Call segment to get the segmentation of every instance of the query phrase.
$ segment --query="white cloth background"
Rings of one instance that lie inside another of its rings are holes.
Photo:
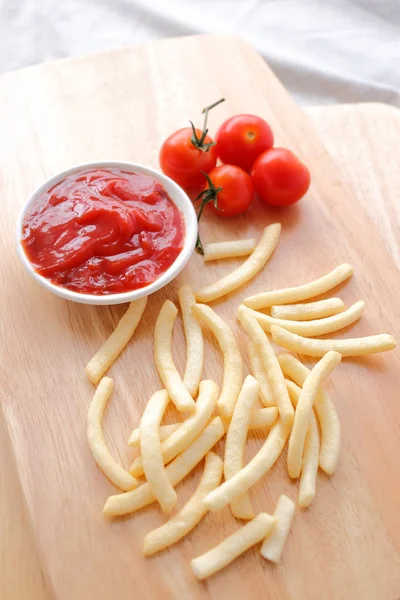
[[[251,42],[266,59],[286,86],[302,104],[343,102],[380,101],[400,106],[400,0],[0,0],[0,72],[50,60],[82,53],[101,51],[153,39],[198,33],[236,33]]]

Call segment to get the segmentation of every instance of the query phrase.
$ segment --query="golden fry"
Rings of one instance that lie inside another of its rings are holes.
[[[203,431],[194,442],[172,461],[166,468],[167,475],[172,485],[175,486],[190,473],[193,469],[221,438],[224,434],[224,428],[220,418],[216,417]],[[147,482],[131,492],[110,496],[107,500],[102,513],[107,517],[111,517],[120,516],[132,513],[154,502],[156,499]]]
[[[321,433],[321,443],[319,461],[319,465],[328,475],[332,475],[336,468],[339,456],[341,443],[341,429],[339,419],[334,405],[328,393],[321,386],[314,403],[314,407],[316,411],[320,425]],[[310,371],[304,364],[294,357],[288,354],[280,354],[278,359],[285,377],[291,378],[298,386],[302,387],[306,378]]]
[[[195,403],[192,397],[186,388],[175,366],[172,354],[172,333],[174,324],[177,314],[177,307],[167,299],[163,305],[158,316],[155,327],[154,338],[154,357],[156,366],[160,377],[171,399],[174,403],[177,409],[181,411],[193,411],[195,408]]]
[[[259,393],[259,386],[257,380],[250,375],[245,379],[233,412],[232,418],[227,433],[225,445],[224,468],[224,476],[226,481],[243,468],[244,464],[244,455],[250,418]],[[231,504],[231,511],[234,516],[241,519],[253,519],[254,513],[248,493],[244,493],[233,500]]]
[[[328,299],[301,304],[276,305],[271,307],[271,316],[278,319],[283,319],[299,321],[307,321],[331,316],[339,313],[344,310],[344,304],[342,300],[338,298],[328,298]]]
[[[280,419],[272,426],[266,441],[258,452],[248,464],[231,478],[223,483],[206,497],[204,501],[207,507],[213,511],[219,510],[228,504],[234,499],[245,492],[262,478],[276,462],[282,452],[290,432],[290,426],[284,425]]]
[[[261,513],[256,517],[247,523],[215,547],[204,554],[192,560],[190,564],[193,572],[197,579],[201,580],[214,574],[229,564],[235,559],[251,547],[264,539],[273,529],[276,523],[276,519],[266,513]]]
[[[258,381],[260,388],[260,398],[263,405],[267,407],[275,406],[276,404],[272,396],[272,394],[266,371],[264,368],[262,357],[255,342],[251,338],[248,343],[248,353],[250,361],[250,369],[253,375]]]
[[[207,494],[218,486],[221,480],[223,468],[223,462],[215,453],[209,452],[206,456],[204,469],[202,477],[196,490],[189,500],[178,513],[161,526],[147,534],[144,539],[144,554],[147,556],[152,555],[179,541],[189,533],[201,520],[206,515],[207,511],[202,501]]]
[[[307,431],[314,402],[320,387],[322,383],[326,378],[340,362],[342,357],[338,352],[330,351],[315,365],[308,375],[304,383],[297,406],[292,430],[289,441],[288,454],[288,471],[291,478],[300,477],[301,468],[305,438]]]
[[[342,264],[335,268],[331,272],[324,276],[307,284],[296,287],[274,290],[254,295],[244,299],[243,303],[250,308],[256,310],[269,307],[278,304],[286,304],[303,301],[320,295],[334,288],[347,279],[353,274],[353,270],[351,266],[347,264]]]
[[[264,267],[277,245],[281,229],[281,225],[278,223],[266,227],[254,251],[242,265],[224,277],[213,283],[197,291],[195,295],[197,302],[207,303],[217,299],[231,292],[249,281]]]
[[[251,430],[269,427],[274,423],[278,416],[278,408],[274,406],[272,407],[267,407],[254,410],[250,418],[249,429]],[[182,422],[174,423],[160,426],[160,441],[163,442],[182,425]],[[131,447],[140,447],[139,432],[139,428],[135,428],[132,432],[128,442]]]
[[[103,345],[87,364],[85,370],[90,381],[95,385],[97,384],[125,347],[133,335],[141,319],[147,303],[147,296],[138,300],[131,302],[126,312],[121,319],[114,331]]]
[[[168,392],[165,390],[161,390],[152,395],[145,408],[140,424],[140,437],[141,459],[144,473],[151,490],[164,512],[170,513],[177,501],[177,495],[169,479],[165,469],[162,454],[161,444],[159,436],[159,427],[169,401]]]
[[[161,425],[159,430],[160,440],[162,442],[165,440],[180,427],[182,423],[172,423],[174,424]],[[130,436],[128,441],[128,445],[132,447],[140,447],[140,428],[135,428],[132,432]]]
[[[193,309],[194,313],[200,320],[204,324],[210,329],[216,338],[224,358],[224,366],[223,381],[220,396],[218,402],[218,408],[223,419],[229,420],[231,416],[241,388],[243,377],[243,363],[241,354],[235,337],[229,326],[209,306],[198,304]]]
[[[311,420],[306,436],[303,453],[299,491],[299,506],[303,508],[309,507],[315,497],[316,489],[316,479],[318,470],[319,458],[319,441],[317,424],[315,418]]]
[[[271,386],[273,398],[278,408],[281,420],[285,424],[291,425],[293,421],[294,413],[285,384],[283,375],[278,361],[274,351],[266,335],[257,321],[253,316],[251,310],[241,304],[238,311],[238,318],[243,327],[254,343],[258,352],[262,358],[264,368]]]
[[[272,325],[280,326],[286,330],[305,337],[309,337],[318,336],[335,332],[348,326],[358,320],[362,315],[364,311],[365,305],[364,301],[359,301],[341,313],[325,318],[307,321],[300,321],[280,319],[276,319],[266,314],[255,311],[250,312],[257,320],[265,332],[270,332]]]
[[[270,427],[276,420],[278,416],[278,411],[277,407],[273,406],[274,407],[267,407],[254,410],[250,418],[249,426],[249,430],[252,430],[260,428]]]
[[[308,507],[312,502],[315,496],[316,490],[316,482],[318,470],[319,456],[319,442],[318,427],[313,410],[311,410],[308,428],[306,435],[302,460],[299,491],[299,506],[303,508]],[[297,407],[298,401],[302,392],[302,388],[298,386],[292,381],[286,379],[286,384],[294,407]]]
[[[101,380],[96,390],[88,411],[87,420],[87,435],[88,441],[93,457],[100,468],[113,484],[123,490],[132,490],[138,486],[139,482],[120,466],[112,456],[106,445],[102,429],[102,418],[107,402],[110,397],[113,390],[113,379],[104,376]]]
[[[288,331],[278,326],[274,325],[270,327],[273,341],[288,350],[308,356],[319,357],[323,357],[328,351],[335,351],[339,353],[344,357],[349,356],[359,356],[392,350],[397,346],[396,342],[392,336],[388,334],[382,334],[358,338],[346,339],[312,339],[303,337]]]
[[[273,516],[277,521],[271,533],[267,536],[262,545],[260,553],[266,559],[277,564],[280,561],[284,548],[293,520],[295,513],[295,503],[285,495],[281,495],[277,503]]]
[[[256,246],[256,241],[253,237],[249,239],[243,239],[205,244],[204,247],[204,261],[210,261],[237,257],[248,256],[253,252]]]
[[[219,389],[217,384],[211,380],[205,380],[200,383],[200,391],[195,410],[180,426],[176,431],[161,444],[161,449],[163,464],[167,464],[188,446],[202,431],[208,422],[215,408],[217,402]],[[138,477],[143,475],[143,469],[142,458],[138,456],[135,460],[130,470],[133,475]]]
[[[196,394],[202,377],[204,357],[204,342],[201,327],[193,312],[193,308],[196,302],[190,285],[184,285],[179,290],[178,295],[182,314],[183,324],[186,342],[186,365],[183,380],[184,385],[193,398]]]

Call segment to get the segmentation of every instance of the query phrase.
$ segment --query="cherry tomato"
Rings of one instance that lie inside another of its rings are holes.
[[[258,156],[263,152],[273,146],[274,139],[272,131],[267,122],[258,116],[246,114],[240,114],[232,117],[228,119],[221,125],[216,134],[217,150],[218,156],[222,162],[238,166],[247,171],[250,170]]]
[[[290,150],[283,148],[273,148],[261,154],[254,164],[251,175],[254,188],[261,200],[267,204],[278,206],[285,206],[293,204],[302,198],[308,190],[310,183],[310,173],[307,167]]]
[[[208,205],[210,209],[221,217],[231,217],[239,215],[245,212],[248,208],[252,201],[254,193],[253,185],[250,176],[245,171],[238,167],[233,165],[223,165],[213,169],[208,175],[215,189],[222,188],[217,194],[217,209],[212,201],[208,201]],[[210,185],[206,185],[204,189],[208,189]]]
[[[209,136],[205,136],[203,141],[205,148],[201,149],[192,143],[193,135],[193,130],[189,127],[178,130],[170,135],[161,146],[159,158],[160,165],[163,172],[174,180],[186,190],[198,188],[204,183],[204,176],[202,171],[208,173],[215,167],[217,158],[216,145],[210,146],[213,141]],[[202,131],[195,128],[197,138],[201,140]]]

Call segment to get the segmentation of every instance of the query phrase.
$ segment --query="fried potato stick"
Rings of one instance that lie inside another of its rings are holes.
[[[264,444],[258,452],[248,464],[231,478],[223,483],[206,497],[204,501],[206,505],[210,510],[215,511],[220,509],[232,502],[233,499],[245,492],[262,478],[276,462],[282,452],[290,432],[290,426],[284,425],[279,417],[277,422],[273,425]]]
[[[362,315],[366,306],[363,301],[359,301],[347,309],[340,313],[329,317],[307,321],[300,321],[280,319],[275,318],[257,311],[252,311],[252,315],[259,323],[265,332],[270,332],[273,325],[279,326],[293,333],[307,337],[313,337],[332,333],[344,328],[357,321]]]
[[[256,241],[253,237],[248,239],[242,239],[227,241],[205,244],[204,247],[204,261],[210,261],[237,257],[248,256],[253,252],[256,246]]]
[[[281,225],[278,222],[265,228],[261,237],[256,247],[250,256],[236,269],[224,277],[213,283],[197,291],[195,295],[197,302],[207,303],[217,299],[229,293],[243,285],[249,281],[262,269],[269,259],[277,245],[281,229]]]
[[[131,302],[126,312],[120,320],[114,331],[100,349],[99,349],[86,366],[85,370],[90,381],[96,386],[101,378],[110,367],[128,343],[133,335],[141,319],[147,303],[147,297],[145,297]]]
[[[277,521],[271,533],[267,536],[262,545],[260,552],[264,558],[275,563],[279,562],[283,553],[284,547],[294,518],[295,510],[295,503],[285,495],[281,495],[277,503],[273,516]]]
[[[321,440],[319,461],[319,465],[322,470],[329,475],[333,474],[336,468],[339,456],[341,444],[341,428],[339,419],[334,405],[328,393],[321,386],[315,400],[314,405],[319,421],[321,433]],[[292,379],[298,386],[302,387],[306,378],[310,371],[304,364],[294,357],[288,354],[280,354],[278,359],[285,377]]]
[[[396,342],[392,336],[388,334],[382,334],[349,339],[312,339],[303,337],[288,331],[276,325],[271,325],[271,333],[273,341],[286,349],[296,353],[314,357],[322,357],[330,351],[335,351],[339,353],[344,357],[351,356],[359,356],[392,350],[397,346]]]
[[[166,300],[161,309],[156,322],[154,336],[154,357],[156,366],[160,377],[171,399],[179,411],[193,411],[195,408],[195,403],[191,395],[185,386],[176,368],[172,354],[172,335],[174,323],[178,312],[176,307],[171,301]]]
[[[265,333],[248,308],[241,304],[238,311],[238,319],[243,327],[254,343],[258,352],[262,358],[263,365],[270,383],[273,398],[278,408],[281,420],[285,424],[291,425],[294,417],[294,411],[286,388],[282,371],[274,351]]]
[[[174,486],[184,479],[221,438],[224,434],[224,428],[220,418],[216,417],[203,431],[194,442],[179,455],[165,468],[171,483]],[[104,516],[109,517],[121,516],[132,513],[154,502],[156,499],[147,482],[142,485],[133,491],[115,495],[108,498],[103,509]]]
[[[299,398],[289,442],[288,451],[288,471],[291,478],[299,477],[301,471],[304,443],[314,403],[321,385],[326,378],[341,361],[341,355],[335,351],[330,351],[315,365],[306,378]]]
[[[353,274],[353,270],[351,266],[347,264],[341,264],[330,272],[322,277],[306,284],[295,287],[287,288],[260,293],[249,297],[243,300],[243,303],[250,308],[256,310],[269,307],[278,304],[287,304],[309,299],[322,294],[334,288],[347,279]]]
[[[114,459],[105,443],[102,427],[102,418],[107,402],[111,395],[113,390],[113,379],[104,376],[101,380],[96,390],[89,408],[87,419],[87,436],[90,449],[95,460],[99,467],[110,480],[115,485],[123,490],[132,490],[138,486],[139,482],[131,475]]]
[[[196,316],[200,319],[201,323],[207,326],[213,333],[223,354],[224,360],[224,366],[223,381],[220,396],[218,402],[218,408],[223,419],[229,420],[231,416],[241,388],[243,377],[243,360],[235,337],[232,331],[225,321],[214,312],[210,307],[200,304],[196,304],[193,310]]]
[[[218,486],[221,480],[223,468],[223,462],[214,452],[209,452],[206,456],[203,474],[197,488],[192,496],[179,512],[158,528],[148,533],[144,539],[144,554],[147,556],[152,555],[179,541],[195,528],[207,512],[203,499],[207,494]]]
[[[306,321],[328,317],[339,313],[344,310],[344,304],[342,300],[338,298],[329,298],[327,299],[313,302],[298,304],[277,305],[271,307],[271,316],[278,319],[285,319],[299,321]]]
[[[249,425],[251,414],[259,394],[259,385],[257,381],[253,376],[249,375],[245,379],[235,406],[230,424],[227,433],[225,445],[224,468],[224,472],[225,480],[227,480],[243,468],[244,464],[244,455]],[[232,513],[235,517],[242,519],[251,519],[255,516],[249,496],[246,491],[245,493],[234,499],[230,505]]]
[[[276,521],[274,518],[266,513],[261,513],[256,517],[247,523],[228,537],[215,547],[204,554],[196,558],[191,561],[191,568],[197,579],[201,580],[214,574],[218,571],[225,567],[251,547],[261,541],[272,531]]]
[[[193,312],[193,308],[196,302],[190,285],[184,285],[179,290],[178,294],[182,315],[183,324],[186,342],[186,365],[183,377],[183,383],[193,398],[196,394],[202,377],[204,358],[204,344],[201,326]]]
[[[174,433],[161,444],[161,452],[163,463],[167,464],[188,446],[201,432],[207,424],[215,408],[218,397],[219,389],[217,384],[211,380],[205,380],[200,383],[200,391],[195,410],[180,426]],[[143,469],[142,458],[138,457],[134,462],[130,470],[133,475],[137,477],[143,475]]]
[[[164,512],[170,513],[177,501],[177,495],[169,479],[165,469],[162,455],[161,444],[159,436],[159,427],[169,401],[168,391],[164,390],[160,390],[152,395],[146,405],[140,424],[140,436],[141,458],[144,473],[151,490]]]

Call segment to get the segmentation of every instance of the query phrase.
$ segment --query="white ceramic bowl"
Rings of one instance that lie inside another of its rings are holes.
[[[81,303],[97,305],[113,305],[132,301],[151,294],[165,286],[179,274],[187,263],[194,249],[198,230],[196,214],[192,202],[180,186],[167,176],[149,167],[130,162],[112,161],[103,161],[77,165],[54,176],[46,181],[34,191],[27,201],[18,218],[16,232],[16,238],[18,254],[24,266],[30,275],[47,290],[65,299]],[[150,176],[160,182],[183,216],[185,227],[184,245],[181,252],[173,263],[160,277],[150,284],[142,288],[117,294],[111,294],[102,296],[98,295],[79,293],[54,284],[35,271],[25,252],[21,242],[23,221],[26,213],[36,199],[67,176],[80,171],[97,168],[101,169],[118,168],[131,172],[139,173]]]

